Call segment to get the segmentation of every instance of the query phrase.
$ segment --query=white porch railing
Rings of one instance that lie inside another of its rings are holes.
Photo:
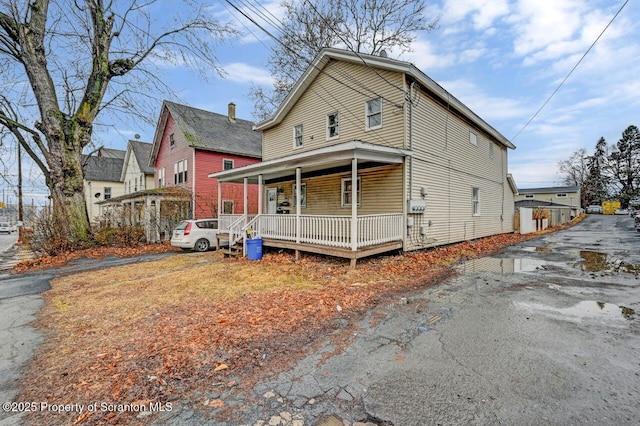
[[[229,229],[232,223],[236,222],[240,218],[244,216],[243,214],[226,214],[218,216],[218,222],[219,228],[221,232],[227,232]],[[253,219],[257,215],[246,215],[249,221]]]
[[[243,235],[248,229],[257,237],[335,247],[351,248],[351,216],[300,215],[301,222],[299,239],[296,230],[296,215],[275,215],[261,215],[247,221],[242,230]],[[393,214],[367,215],[357,217],[358,234],[356,247],[360,248],[403,239],[403,217],[401,213]],[[227,231],[220,225],[221,232]]]

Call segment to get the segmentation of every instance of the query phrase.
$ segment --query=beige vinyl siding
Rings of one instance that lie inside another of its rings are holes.
[[[427,206],[425,215],[414,215],[414,225],[405,245],[405,250],[451,243],[501,233],[513,231],[513,197],[506,179],[507,151],[505,147],[492,141],[490,137],[435,101],[423,92],[413,111],[413,158],[406,160],[412,162],[413,174],[413,189],[409,195],[409,166],[406,175],[407,195],[420,200],[420,188],[425,187],[427,191],[425,199]],[[474,187],[479,188],[480,214],[473,216],[472,193]],[[477,145],[471,144],[469,134],[472,129],[477,136]],[[426,230],[424,238],[419,234],[422,226]],[[490,154],[490,143],[494,143],[492,158]],[[407,127],[409,121],[407,112]]]
[[[356,140],[387,146],[403,148],[405,140],[404,130],[403,93],[396,87],[403,88],[403,74],[384,71],[378,71],[383,78],[364,65],[349,64],[341,62],[331,62],[326,66],[280,124],[263,132],[263,161],[266,161],[335,144]],[[378,96],[382,96],[382,128],[375,130],[365,131],[365,102]],[[327,115],[337,111],[339,115],[339,136],[328,140],[326,135]],[[303,124],[303,147],[294,149],[293,144],[293,128],[298,124]]]
[[[403,209],[402,185],[403,169],[401,165],[396,165],[360,170],[357,175],[361,178],[361,203],[358,209],[358,215],[397,213],[401,213]],[[350,172],[338,174],[302,179],[302,183],[306,183],[307,199],[306,207],[302,207],[302,214],[315,215],[351,215],[351,207],[341,207],[341,189],[342,179],[352,177]],[[296,181],[289,181],[265,186],[266,188],[281,187],[284,191],[278,195],[278,202],[287,200],[290,204],[290,214],[295,214],[295,206],[293,202],[293,185]]]
[[[580,197],[578,193],[574,192],[566,191],[568,192],[562,192],[567,194],[567,197],[557,197],[557,193],[535,193],[532,200],[539,201],[550,202],[578,207],[580,203]],[[525,196],[530,194],[523,193],[516,196],[516,201],[530,199]]]

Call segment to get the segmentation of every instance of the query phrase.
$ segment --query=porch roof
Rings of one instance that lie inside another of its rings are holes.
[[[209,174],[208,177],[217,179],[221,182],[241,182],[247,177],[250,183],[257,183],[258,174],[269,180],[278,180],[292,175],[297,167],[303,168],[306,173],[320,171],[326,169],[338,169],[344,166],[349,166],[352,159],[356,159],[360,163],[385,164],[401,164],[405,157],[412,157],[412,151],[408,150],[378,145],[356,140],[351,141],[295,154],[281,158],[253,164],[238,168]]]

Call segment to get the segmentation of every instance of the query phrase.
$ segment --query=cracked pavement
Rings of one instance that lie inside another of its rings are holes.
[[[351,344],[335,356],[323,356],[334,351],[329,335],[322,347],[276,377],[258,384],[246,400],[259,402],[242,408],[243,422],[233,424],[262,425],[367,425],[552,424],[638,424],[640,409],[640,359],[636,350],[640,345],[640,253],[637,249],[640,238],[628,216],[590,216],[574,227],[513,246],[493,256],[469,261],[457,267],[458,274],[420,293],[401,296],[394,303],[374,308],[359,324]],[[176,412],[170,424],[198,424],[199,415],[190,412],[188,422]]]

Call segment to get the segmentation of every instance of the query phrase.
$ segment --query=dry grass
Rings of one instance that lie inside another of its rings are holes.
[[[460,260],[490,253],[505,246],[533,237],[509,234],[408,255],[374,258],[359,262],[358,270],[350,270],[345,260],[309,256],[296,263],[290,254],[266,254],[261,262],[223,258],[221,253],[192,254],[75,275],[52,281],[52,289],[45,294],[46,304],[40,314],[39,325],[47,331],[46,341],[39,349],[24,380],[23,400],[43,400],[53,403],[69,403],[155,401],[189,398],[212,383],[236,380],[245,387],[272,371],[285,369],[323,338],[338,328],[337,318],[353,324],[372,306],[389,297],[437,283],[452,273],[448,266]],[[77,421],[82,424],[129,423],[138,421],[129,413],[97,413],[77,419],[72,413],[54,420],[56,424]],[[33,422],[52,422],[43,414],[32,416]],[[269,363],[262,362],[262,354],[269,354]],[[216,370],[222,363],[229,368]],[[152,416],[140,422],[154,420]]]

